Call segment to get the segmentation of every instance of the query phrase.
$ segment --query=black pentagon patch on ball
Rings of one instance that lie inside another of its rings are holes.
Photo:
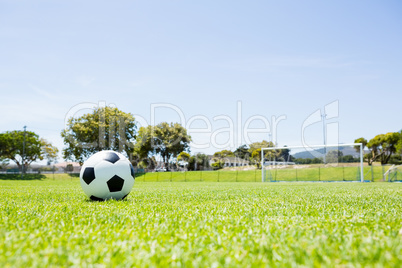
[[[134,168],[130,162],[130,165],[131,175],[134,179],[135,177],[135,175]]]
[[[104,160],[112,163],[113,164],[119,160],[120,159],[118,155],[116,153],[112,152],[107,152],[104,158]]]
[[[92,167],[89,167],[85,168],[83,175],[83,177],[82,177],[86,184],[89,185],[95,178],[94,168]]]
[[[104,199],[96,197],[96,196],[91,195],[90,198],[92,201],[104,201]]]
[[[108,189],[109,187],[110,192],[117,192],[122,190],[124,184],[124,180],[118,176],[116,175],[114,175],[111,179],[107,181]]]

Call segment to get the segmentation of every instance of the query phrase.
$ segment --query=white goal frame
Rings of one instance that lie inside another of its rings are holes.
[[[341,144],[325,145],[295,146],[272,147],[269,147],[261,148],[261,172],[262,182],[265,182],[265,176],[264,171],[265,173],[264,162],[264,151],[270,150],[287,149],[307,149],[315,147],[316,148],[330,148],[346,146],[359,146],[360,148],[360,182],[364,182],[363,160],[363,144],[361,143],[349,143],[347,144]]]

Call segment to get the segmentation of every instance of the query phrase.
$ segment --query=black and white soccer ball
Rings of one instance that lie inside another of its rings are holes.
[[[135,176],[133,167],[127,158],[123,155],[117,152],[112,151],[101,151],[92,155],[83,165],[80,174],[80,182],[83,190],[90,199],[96,201],[101,201],[109,199],[113,199],[117,200],[124,199],[130,192],[134,184]]]

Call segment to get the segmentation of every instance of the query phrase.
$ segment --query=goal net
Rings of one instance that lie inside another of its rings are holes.
[[[392,166],[384,173],[384,178],[389,182],[402,182],[402,165],[399,165],[397,166],[394,165]]]
[[[364,182],[363,165],[363,151],[362,144],[358,143],[352,144],[324,145],[279,147],[261,148],[261,156],[262,178],[262,182],[290,181],[357,181]]]

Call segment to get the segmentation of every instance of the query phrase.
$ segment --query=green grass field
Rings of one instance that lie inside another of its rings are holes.
[[[42,267],[57,266],[108,267],[149,267],[162,266],[185,267],[229,267],[292,266],[365,266],[398,267],[402,266],[402,183],[328,183],[180,182],[137,182],[127,199],[123,201],[91,202],[84,195],[76,178],[65,175],[54,179],[43,176],[24,181],[0,179],[0,267]]]

